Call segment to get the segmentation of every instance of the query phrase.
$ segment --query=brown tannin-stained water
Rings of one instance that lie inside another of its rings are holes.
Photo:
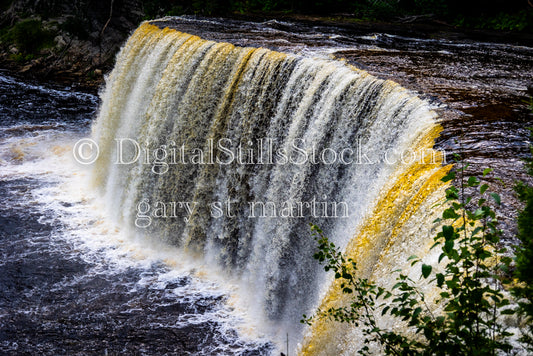
[[[432,104],[439,116],[439,121],[444,130],[436,141],[436,149],[446,150],[448,162],[452,163],[452,153],[460,153],[470,164],[469,174],[481,175],[482,170],[489,167],[495,172],[487,178],[493,189],[501,194],[504,202],[501,213],[505,233],[515,230],[516,211],[519,207],[512,188],[516,180],[531,180],[524,172],[522,159],[528,155],[530,140],[528,127],[533,127],[533,115],[526,102],[533,96],[533,49],[531,40],[509,38],[508,44],[491,41],[490,34],[483,35],[484,40],[473,40],[455,31],[428,32],[426,36],[421,29],[410,30],[400,26],[381,26],[388,30],[396,30],[400,33],[374,31],[365,26],[338,26],[309,23],[296,23],[273,20],[262,22],[247,22],[223,19],[202,19],[184,17],[177,19],[169,18],[154,23],[162,27],[166,26],[218,41],[225,41],[241,46],[259,46],[280,51],[301,54],[305,56],[341,59],[378,77],[392,80],[417,93]],[[503,178],[505,185],[499,184],[495,177]]]
[[[4,74],[0,75],[0,257],[0,353],[15,354],[272,355],[286,352],[287,335],[291,354],[351,355],[358,350],[359,330],[322,323],[308,329],[299,323],[301,315],[339,299],[339,293],[312,257],[314,246],[307,223],[316,223],[355,259],[366,276],[391,284],[391,269],[409,269],[408,257],[415,254],[431,265],[439,257],[430,251],[436,227],[431,223],[441,210],[435,207],[447,186],[439,181],[448,169],[444,157],[461,151],[477,174],[486,166],[496,170],[489,180],[503,196],[502,222],[510,227],[518,205],[510,187],[515,179],[526,179],[521,160],[528,152],[528,131],[532,118],[524,102],[533,77],[533,48],[522,45],[477,42],[450,36],[427,38],[322,25],[276,21],[258,22],[173,16],[141,25],[123,48],[99,97],[63,88],[21,81]],[[80,165],[79,146],[98,144],[100,151],[95,163]],[[420,150],[425,164],[397,162],[401,152]],[[507,187],[499,186],[495,176],[502,177]],[[323,153],[315,163],[311,158],[314,152]],[[348,164],[339,158],[353,158]]]

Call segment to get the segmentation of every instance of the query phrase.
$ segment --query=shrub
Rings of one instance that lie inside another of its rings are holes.
[[[521,243],[518,247],[515,254],[515,265],[514,276],[519,283],[511,287],[512,294],[518,299],[518,305],[517,312],[527,325],[522,331],[521,340],[527,347],[528,351],[533,352],[533,274],[531,270],[533,265],[533,187],[523,182],[518,182],[515,187],[516,192],[518,193],[519,199],[525,203],[524,209],[519,213],[518,220],[518,232],[517,236]],[[527,173],[533,177],[533,160],[531,157],[525,160]],[[530,97],[529,107],[533,113],[533,99]],[[533,157],[533,146],[530,146],[530,152]],[[533,129],[529,129],[531,130],[533,137]]]
[[[17,47],[21,52],[30,54],[35,53],[44,48],[53,46],[55,34],[51,31],[42,28],[41,20],[34,20],[32,19],[19,22],[11,29],[9,35]]]
[[[325,318],[362,327],[365,337],[364,344],[377,341],[386,355],[493,355],[512,350],[510,335],[499,319],[500,315],[513,315],[516,311],[512,306],[500,282],[503,278],[501,270],[508,270],[511,260],[504,249],[499,248],[501,233],[497,225],[496,215],[488,201],[500,205],[500,195],[488,191],[488,184],[482,184],[478,177],[463,177],[468,165],[459,164],[457,171],[448,174],[442,181],[456,180],[457,184],[446,190],[446,208],[437,222],[442,223],[442,228],[435,238],[434,248],[441,248],[439,261],[445,264],[442,272],[435,273],[432,266],[423,264],[417,256],[411,256],[412,265],[421,264],[421,274],[439,293],[435,301],[428,301],[412,280],[400,271],[396,283],[389,291],[373,281],[357,277],[357,264],[342,253],[316,226],[312,226],[313,235],[318,243],[318,250],[313,257],[324,265],[326,271],[333,270],[343,292],[350,295],[350,305],[319,310],[311,317],[304,316],[302,322],[310,324],[317,318]],[[413,331],[414,335],[379,328],[374,315],[385,315],[403,322]],[[369,347],[364,345],[359,354],[369,354]],[[442,314],[434,314],[437,304],[442,308]],[[526,260],[524,268],[531,268],[530,260]],[[491,170],[486,168],[482,176],[489,174]],[[468,195],[469,191],[475,191],[475,195]]]

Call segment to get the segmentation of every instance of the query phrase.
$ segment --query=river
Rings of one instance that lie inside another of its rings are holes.
[[[264,292],[250,292],[240,279],[242,275],[229,272],[189,254],[178,246],[170,246],[161,240],[138,236],[109,216],[109,200],[103,199],[94,186],[94,172],[74,160],[72,149],[78,140],[89,137],[102,103],[96,95],[49,83],[30,82],[3,72],[0,76],[0,252],[0,351],[7,354],[79,355],[96,354],[265,355],[286,352],[285,337],[290,333],[290,354],[301,340],[301,327],[296,318],[289,322],[277,315],[283,306],[263,315],[254,297]],[[393,80],[423,98],[430,109],[436,110],[443,130],[434,147],[447,153],[460,152],[472,163],[471,172],[479,172],[488,165],[496,170],[490,181],[503,196],[502,223],[512,230],[518,204],[510,187],[515,179],[526,179],[521,159],[527,155],[529,140],[527,128],[533,120],[524,102],[533,77],[533,48],[522,45],[470,41],[466,39],[413,37],[402,35],[282,21],[248,22],[224,19],[204,19],[181,17],[152,22],[160,27],[168,26],[210,40],[244,46],[260,47],[318,61],[341,59],[379,78]],[[250,263],[240,252],[221,264],[237,266],[250,273]],[[377,199],[379,187],[358,204],[372,206],[367,200]],[[355,227],[330,228],[330,232],[349,230],[348,240]],[[502,177],[507,186],[497,186],[496,176]],[[308,311],[303,307],[292,314],[300,315]],[[288,278],[269,275],[285,283]],[[110,100],[103,91],[100,97]],[[514,242],[509,233],[508,243]]]

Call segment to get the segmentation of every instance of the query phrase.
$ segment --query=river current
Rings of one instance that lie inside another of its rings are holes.
[[[175,248],[156,241],[132,237],[105,215],[106,208],[90,186],[90,169],[73,160],[72,148],[79,139],[88,137],[100,103],[98,96],[68,87],[26,81],[1,72],[0,81],[0,354],[81,355],[94,354],[265,355],[286,352],[283,338],[274,338],[276,326],[260,316],[238,280],[212,266],[206,266]],[[183,17],[158,22],[209,39],[245,46],[259,46],[307,57],[342,58],[380,78],[391,79],[420,94],[439,114],[444,128],[436,147],[451,153],[461,150],[473,162],[474,172],[491,165],[508,184],[517,178],[525,179],[520,159],[526,155],[529,141],[526,127],[531,124],[531,117],[524,103],[533,73],[533,48],[521,45],[482,43],[463,40],[413,38],[386,33],[355,33],[339,28],[274,21],[257,23]],[[517,205],[510,188],[499,188],[507,204],[503,223],[511,226]],[[294,350],[292,339],[289,349]]]
[[[225,355],[230,354],[256,355],[268,353],[273,347],[258,334],[243,312],[238,310],[239,301],[232,300],[232,285],[226,281],[223,286],[216,276],[210,276],[192,261],[181,259],[170,250],[152,249],[125,236],[100,213],[103,209],[87,189],[86,170],[75,162],[72,155],[72,146],[78,139],[89,135],[91,123],[98,105],[98,96],[66,88],[25,82],[3,73],[0,77],[0,220],[0,354],[74,355],[135,354]]]

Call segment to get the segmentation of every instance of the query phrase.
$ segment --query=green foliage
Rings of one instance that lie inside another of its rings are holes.
[[[42,49],[53,46],[54,42],[55,33],[49,30],[43,28],[40,20],[35,20],[32,19],[19,22],[4,35],[2,39],[2,42],[14,43],[21,53],[35,54]]]
[[[21,53],[17,53],[15,54],[10,54],[9,58],[14,61],[18,63],[22,63],[25,62],[25,56]]]
[[[532,11],[528,7],[527,3],[509,0],[506,7],[502,7],[497,1],[487,1],[477,0],[468,2],[439,0],[366,0],[357,1],[335,0],[317,0],[313,1],[293,0],[192,0],[179,2],[179,6],[171,9],[175,1],[150,0],[142,2],[148,19],[167,14],[191,13],[206,15],[234,13],[267,12],[286,12],[316,14],[324,16],[335,14],[350,14],[361,20],[384,20],[388,21],[411,16],[429,15],[433,18],[453,23],[457,26],[500,30],[525,31],[532,30]]]
[[[90,71],[86,74],[87,78],[87,79],[92,80],[96,79],[97,76],[96,75],[95,71],[92,70]]]
[[[397,285],[404,295],[395,295],[371,281],[356,276],[357,268],[356,263],[351,259],[347,259],[328,238],[324,236],[322,230],[315,225],[311,225],[313,235],[318,243],[318,250],[313,257],[323,264],[326,271],[334,271],[336,279],[340,279],[342,292],[354,295],[349,306],[335,308],[333,307],[326,310],[318,310],[316,315],[311,317],[304,316],[303,323],[311,324],[316,317],[325,318],[339,322],[345,322],[362,327],[365,338],[365,344],[372,342],[379,342],[387,354],[401,354],[412,348],[420,348],[422,345],[415,341],[396,333],[384,330],[378,327],[374,314],[381,308],[383,314],[389,312],[393,314],[406,314],[410,307],[389,309],[384,303],[380,304],[380,298],[389,299],[394,296],[402,306],[411,302],[409,294],[410,285],[406,283],[401,283]],[[369,351],[367,345],[358,352],[365,355]],[[401,276],[405,282],[406,276]]]
[[[159,16],[160,12],[159,1],[143,1],[142,4],[143,11],[145,15],[144,14],[143,20],[148,20],[153,19]]]
[[[521,341],[527,345],[528,351],[533,352],[533,275],[532,271],[533,261],[533,187],[528,185],[523,182],[518,182],[515,188],[520,200],[525,203],[524,209],[519,213],[518,220],[518,237],[521,242],[516,251],[515,256],[515,265],[514,276],[518,283],[512,286],[511,290],[513,294],[518,300],[518,315],[522,317],[527,325],[523,330]],[[526,160],[526,168],[529,175],[533,177],[533,160],[531,157]],[[530,145],[530,152],[533,157],[533,147]]]
[[[532,113],[533,111],[533,97],[529,97],[527,101],[526,99],[525,102],[528,106],[528,108]],[[532,175],[533,177],[533,170],[532,172],[531,167],[529,164],[528,171],[529,175]],[[533,152],[530,153],[533,155]]]
[[[522,31],[527,27],[530,22],[528,19],[528,15],[527,11],[522,11],[516,14],[500,13],[495,17],[488,20],[488,23],[491,29],[501,30]]]
[[[372,281],[357,277],[357,266],[354,261],[345,257],[336,246],[326,238],[318,227],[312,226],[313,235],[318,243],[318,250],[313,257],[323,264],[326,271],[332,270],[341,284],[342,292],[350,295],[349,306],[320,310],[312,317],[304,317],[303,322],[310,324],[318,317],[361,326],[365,336],[364,345],[374,341],[381,345],[383,353],[389,355],[494,355],[498,353],[511,351],[510,334],[498,318],[502,315],[514,315],[515,311],[505,293],[501,281],[505,279],[501,271],[509,271],[511,260],[500,246],[501,231],[498,227],[495,211],[490,206],[501,204],[500,195],[488,191],[489,186],[476,177],[464,177],[464,172],[469,166],[458,163],[458,168],[443,178],[444,182],[453,180],[458,183],[446,190],[445,210],[437,221],[443,225],[435,238],[434,248],[440,248],[439,262],[444,264],[441,269],[425,264],[416,256],[410,257],[411,265],[421,264],[421,278],[439,291],[437,299],[429,302],[414,281],[400,271],[395,285],[389,290]],[[373,315],[386,315],[405,323],[415,335],[379,328]],[[524,273],[530,268],[533,255],[528,255],[523,261]],[[358,353],[369,354],[369,348],[365,345]],[[491,170],[486,168],[482,176],[490,174]],[[434,314],[438,305],[442,313]],[[529,230],[532,225],[529,219]]]
[[[432,14],[440,16],[447,16],[449,13],[449,8],[446,0],[415,0],[414,12],[420,14]]]
[[[354,6],[353,12],[357,17],[365,19],[372,19],[374,20],[379,19],[388,20],[400,15],[402,11],[399,7],[398,2],[394,1],[380,0],[375,1],[357,2]]]
[[[395,1],[377,0],[379,1],[373,1],[371,5],[368,10],[372,17],[383,19],[388,19],[394,17],[398,12],[398,3]]]
[[[156,18],[165,15],[166,13],[174,10],[174,6],[178,6],[173,4],[174,2],[167,1],[161,0],[149,0],[145,1],[142,1],[142,6],[144,14],[143,20],[148,20]]]
[[[201,15],[207,15],[224,14],[235,11],[235,2],[230,0],[192,0],[182,1],[174,0],[170,1],[158,0],[150,0],[142,2],[143,11],[145,15],[143,19],[148,20],[164,16],[176,16],[191,13]]]
[[[177,16],[182,15],[186,12],[184,8],[185,7],[183,7],[179,5],[175,5],[165,14],[168,16]]]
[[[212,15],[218,13],[222,11],[221,5],[222,7],[222,3],[221,1],[211,0],[193,0],[192,3],[192,7],[194,11],[195,14],[208,15]]]
[[[336,0],[316,0],[312,1],[296,0],[141,0],[139,4],[144,14],[144,21],[167,15],[197,14],[202,15],[226,15],[234,13],[268,13],[275,15],[290,13],[311,14],[338,19],[339,14],[345,21],[376,20],[395,21],[399,19],[410,21],[432,18],[452,23],[458,26],[490,29],[520,31],[533,31],[533,10],[525,0],[508,0],[503,8],[501,1],[474,0],[470,1],[424,0],[362,0],[358,1]],[[65,16],[65,11],[70,11],[67,20],[61,27],[81,39],[86,39],[94,22],[88,18],[108,16],[108,7],[91,1],[70,3],[66,1],[40,1],[35,8],[18,9],[15,18],[25,18],[38,15],[43,19]],[[7,9],[13,1],[0,1],[0,8]],[[124,8],[124,4],[115,3],[115,7]]]
[[[515,13],[500,12],[493,15],[483,15],[466,17],[464,16],[458,16],[455,20],[455,25],[474,28],[485,29],[511,31],[523,31],[532,29],[533,19],[533,15],[531,11],[523,10]]]

